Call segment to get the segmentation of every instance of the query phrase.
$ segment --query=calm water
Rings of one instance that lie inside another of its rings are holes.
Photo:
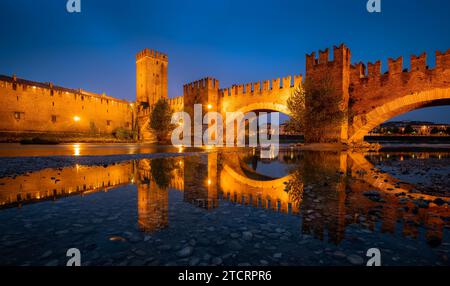
[[[0,157],[14,157],[37,156],[95,156],[118,155],[126,154],[130,155],[135,154],[143,154],[167,152],[186,152],[201,151],[201,148],[179,148],[172,146],[161,146],[150,144],[103,144],[81,143],[76,143],[52,145],[28,145],[5,143],[0,143]]]
[[[257,152],[252,150],[238,153],[212,153],[172,158],[135,160],[100,166],[75,165],[70,167],[44,170],[0,179],[0,265],[64,265],[67,261],[66,252],[70,247],[81,250],[82,265],[352,265],[365,264],[367,249],[376,247],[381,250],[383,265],[449,265],[450,245],[450,191],[447,186],[450,179],[449,153],[387,153],[369,154],[340,152],[298,151],[286,149],[274,160],[260,159]]]

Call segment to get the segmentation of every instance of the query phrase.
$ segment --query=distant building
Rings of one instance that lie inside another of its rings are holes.
[[[379,126],[373,130],[369,135],[411,135],[428,136],[432,135],[439,136],[444,136],[449,135],[450,131],[450,124],[438,123],[431,122],[425,121],[411,121],[406,120],[402,121],[392,121],[384,123]]]

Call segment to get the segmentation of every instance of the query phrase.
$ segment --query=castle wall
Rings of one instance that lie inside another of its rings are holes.
[[[0,80],[0,132],[8,132],[31,133],[35,132],[50,133],[78,133],[86,135],[93,134],[110,134],[118,128],[123,128],[131,130],[133,117],[132,106],[128,102],[101,95],[90,93],[83,91],[56,87],[51,84],[37,83],[19,79],[2,76]]]

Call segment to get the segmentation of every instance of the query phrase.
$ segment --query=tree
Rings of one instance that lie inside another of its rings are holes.
[[[430,132],[430,134],[436,134],[440,133],[440,131],[437,127],[433,127]]]
[[[167,101],[163,99],[159,99],[152,109],[150,114],[150,118],[149,127],[155,134],[159,143],[162,143],[167,141],[169,137],[170,132],[172,131],[174,127],[171,123],[172,111]]]
[[[405,128],[404,133],[407,134],[413,134],[415,131],[412,127],[411,125],[407,125]]]
[[[293,133],[300,133],[304,132],[305,112],[305,92],[302,86],[297,86],[294,90],[290,97],[288,98],[287,103],[288,108],[291,112],[291,116],[287,122],[287,130]]]
[[[302,87],[297,87],[288,100],[288,108],[291,113],[291,117],[288,123],[288,129],[297,132],[308,133],[308,141],[317,142],[323,142],[325,134],[341,124],[345,117],[345,114],[342,107],[342,101],[341,97],[336,95],[336,90],[332,83],[332,79],[330,75],[325,75],[322,79],[315,81],[306,80]]]
[[[159,187],[164,189],[168,187],[169,187],[170,182],[173,178],[173,176],[172,171],[173,171],[175,167],[175,163],[173,159],[171,158],[155,158],[150,161],[151,169],[151,173],[154,180]]]

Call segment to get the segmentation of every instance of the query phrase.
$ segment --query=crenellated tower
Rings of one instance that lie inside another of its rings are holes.
[[[348,113],[349,97],[350,75],[350,62],[351,54],[349,48],[342,44],[339,46],[334,46],[333,51],[333,60],[329,60],[329,48],[323,51],[319,51],[319,56],[317,60],[315,53],[306,56],[306,79],[311,86],[319,85],[328,80],[333,89],[334,95],[339,98],[341,106],[337,107],[343,112],[344,116],[341,124],[326,124],[326,130],[323,130],[322,134],[321,141],[326,142],[346,142],[348,135]],[[317,104],[308,96],[305,101],[306,108],[312,108],[310,107]],[[309,142],[308,138],[314,138],[314,136],[310,136],[307,131],[305,134],[305,139]],[[316,137],[313,141],[317,141]]]
[[[167,74],[168,62],[168,55],[149,49],[145,49],[136,54],[136,100],[138,104],[146,106],[153,106],[160,98],[167,99],[168,97],[168,78]]]
[[[219,80],[209,77],[190,83],[183,86],[184,111],[190,114],[193,119],[193,112],[194,104],[202,104],[203,110],[202,109],[203,114],[209,111],[219,111],[218,101],[219,91]]]

